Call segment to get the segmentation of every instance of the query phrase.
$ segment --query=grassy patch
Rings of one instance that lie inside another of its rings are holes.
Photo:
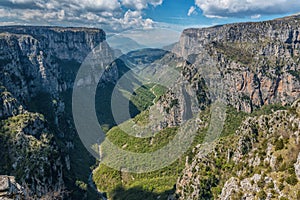
[[[152,105],[153,105],[153,101],[155,98],[155,96],[150,90],[152,87],[151,83],[150,85],[144,85],[140,87],[136,90],[135,90],[130,98],[130,101],[136,106],[139,111],[141,111],[145,110]]]
[[[280,105],[282,104],[268,104],[270,105],[265,105],[260,108],[253,111],[254,112],[249,115],[252,116],[256,116],[267,115],[271,114],[276,111],[281,110],[285,110],[288,108],[285,106]]]
[[[228,106],[226,111],[227,113],[225,122],[221,135],[221,137],[225,137],[229,135],[234,134],[235,132],[239,127],[244,119],[246,118],[247,114],[248,113],[240,112],[239,112],[234,108],[230,106]]]
[[[167,128],[163,130],[158,133],[153,137],[147,138],[141,138],[130,136],[126,133],[122,131],[119,127],[114,127],[108,132],[107,137],[111,142],[127,151],[137,152],[140,153],[153,152],[168,144],[169,141],[172,140],[176,133],[177,129],[178,128]]]

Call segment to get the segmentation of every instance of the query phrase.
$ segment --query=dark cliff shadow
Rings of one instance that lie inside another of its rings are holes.
[[[114,126],[118,125],[117,124],[114,119],[111,102],[112,102],[112,96],[114,89],[116,86],[116,80],[111,80],[113,81],[105,82],[99,82],[98,85],[96,93],[95,102],[96,113],[98,118],[98,120],[101,125],[104,129],[108,130]],[[118,77],[117,81],[119,79],[130,70],[122,60],[118,59],[117,59],[113,62],[116,64],[118,72]],[[130,117],[133,117],[140,113],[140,112],[136,106],[130,101],[129,102],[129,107]],[[128,77],[128,79],[127,84],[128,82],[127,88],[133,88],[133,83],[140,84],[138,80],[133,77]],[[124,102],[128,101],[124,95],[119,91],[117,91],[119,95],[117,96],[119,97],[118,101],[120,102]],[[125,118],[120,121],[125,121],[129,119]],[[125,90],[127,89],[125,88],[121,88]]]

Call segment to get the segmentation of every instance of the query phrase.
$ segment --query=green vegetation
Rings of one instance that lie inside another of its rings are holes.
[[[294,186],[298,183],[298,181],[297,177],[295,173],[293,173],[293,174],[287,177],[286,182],[291,185]]]
[[[253,61],[253,55],[244,47],[237,43],[224,43],[214,42],[213,44],[216,49],[220,52],[227,56],[229,59],[234,60],[243,64],[247,65],[252,63]]]
[[[266,195],[265,191],[261,190],[262,191],[259,191],[257,195],[260,200],[265,200],[267,197],[267,193]]]
[[[281,104],[268,104],[270,105],[265,105],[258,109],[255,109],[250,115],[250,116],[254,116],[269,115],[276,111],[281,110],[285,110],[289,108],[289,107],[282,106]]]
[[[146,110],[144,111],[139,114],[134,118],[133,119],[134,122],[141,126],[147,125],[149,122],[149,110]]]
[[[101,164],[94,172],[93,178],[100,191],[104,191],[107,192],[109,197],[113,197],[113,199],[125,199],[130,197],[130,199],[142,199],[146,198],[145,194],[151,195],[146,199],[152,199],[149,197],[156,197],[160,196],[167,198],[169,193],[167,192],[172,190],[181,171],[184,167],[184,160],[179,160],[167,167],[158,171],[141,174],[128,173],[115,170]],[[145,152],[152,152],[166,145],[174,136],[176,134],[177,128],[167,128],[161,131],[150,138],[139,138],[128,135],[117,127],[113,127],[107,134],[107,138],[116,145],[128,151],[144,153]],[[138,192],[141,196],[138,195],[130,192]],[[140,114],[136,118],[141,119]],[[141,185],[142,189],[138,189]]]
[[[172,190],[177,179],[185,165],[185,157],[193,158],[195,154],[191,151],[192,147],[183,157],[165,169],[149,173],[139,174],[126,173],[111,169],[101,164],[94,172],[94,180],[99,190],[107,192],[109,198],[116,197],[120,199],[135,195],[130,193],[134,191],[138,193],[141,185],[144,193],[141,192],[141,196],[137,195],[133,199],[142,199],[146,193],[152,196],[159,196],[166,191]],[[247,170],[242,176],[249,176],[259,169],[246,169],[244,165],[236,165],[231,162],[227,162],[227,152],[222,154],[218,153],[216,158],[209,161],[209,167],[205,164],[199,164],[199,169],[204,169],[198,174],[202,177],[201,182],[201,195],[203,198],[210,199],[219,195],[221,191],[222,186],[229,177],[232,176],[232,171]],[[173,137],[176,132],[176,128],[168,128],[158,133],[152,138],[138,138],[129,136],[117,127],[113,127],[107,134],[108,139],[115,144],[125,150],[135,152],[152,152],[162,147]],[[282,107],[274,106],[265,106],[261,111],[257,111],[251,114],[236,111],[233,107],[228,107],[226,120],[222,134],[222,138],[218,143],[217,148],[225,147],[235,149],[234,145],[237,141],[234,134],[244,119],[248,116],[255,116],[268,113],[272,113],[275,110],[282,109]],[[149,123],[148,118],[149,114],[147,110],[134,117],[133,121],[141,125]],[[207,127],[197,132],[193,146],[202,143],[206,133]],[[208,123],[210,111],[207,109],[200,113],[200,118]],[[258,134],[258,130],[254,127],[252,132]]]
[[[160,97],[166,93],[167,92],[167,88],[161,85],[157,84],[155,84],[151,89],[151,90],[155,96],[154,102],[157,102],[160,98]]]
[[[130,101],[136,106],[139,111],[141,111],[145,110],[152,105],[153,105],[153,101],[156,97],[151,91],[152,86],[153,88],[153,84],[148,84],[150,85],[144,85],[140,87],[136,90],[134,91],[132,96],[130,97]]]
[[[130,97],[130,101],[136,106],[139,111],[143,111],[150,107],[153,103],[157,102],[160,97],[164,94],[165,94],[167,90],[165,87],[158,84],[150,83],[152,84],[146,84],[142,86],[135,90],[133,94]]]
[[[169,141],[172,140],[176,133],[177,129],[176,127],[174,128],[167,128],[163,130],[158,133],[153,137],[147,138],[141,138],[130,136],[126,133],[122,131],[119,127],[114,127],[107,133],[107,137],[111,142],[127,151],[136,152],[140,153],[153,152],[168,144]]]
[[[275,142],[275,149],[276,151],[281,150],[284,148],[284,143],[283,139],[276,139]]]
[[[238,128],[244,119],[246,118],[247,114],[248,113],[240,112],[239,112],[234,108],[230,106],[229,106],[226,111],[226,118],[224,126],[222,132],[221,137],[225,137],[229,135],[234,134],[235,132]]]
[[[122,172],[109,168],[104,165],[100,165],[94,172],[94,180],[98,187],[99,191],[104,191],[108,193],[108,197],[114,199],[118,196],[118,199],[126,199],[127,196],[132,196],[131,200],[149,199],[156,199],[159,195],[162,198],[166,199],[170,193],[169,191],[173,190],[176,183],[177,179],[184,167],[183,161],[177,161],[171,165],[158,171],[140,174]],[[153,196],[150,198],[147,195]]]
[[[87,184],[81,181],[77,180],[76,182],[76,186],[77,186],[81,189],[85,191],[87,190]]]
[[[288,72],[298,80],[300,81],[300,72],[299,71],[289,70]]]
[[[6,174],[9,173],[16,176],[17,180],[25,180],[30,182],[32,180],[27,176],[38,176],[39,169],[42,168],[44,169],[44,173],[47,177],[51,175],[51,162],[55,161],[59,156],[59,154],[56,149],[52,146],[54,141],[53,139],[53,135],[49,133],[42,123],[45,123],[44,118],[42,115],[34,113],[25,113],[0,121],[0,136],[1,150],[0,173]],[[34,128],[27,128],[36,121],[41,121],[41,129],[38,134],[32,136],[31,133],[33,134]],[[49,162],[43,162],[40,158],[47,158]],[[17,163],[16,167],[12,167],[12,163]],[[27,132],[27,135],[23,134],[20,134],[20,132]]]

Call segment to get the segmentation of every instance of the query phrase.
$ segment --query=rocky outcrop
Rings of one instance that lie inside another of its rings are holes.
[[[15,177],[11,176],[7,176],[1,175],[0,178],[0,199],[3,200],[19,200],[24,199],[25,195],[24,192],[24,188],[22,188],[20,184],[19,184],[15,181]]]
[[[174,48],[174,52],[181,56],[194,65],[194,82],[198,81],[202,70],[217,69],[222,80],[223,86],[222,90],[226,94],[223,98],[229,104],[234,105],[237,109],[251,112],[255,109],[263,105],[275,103],[281,103],[284,105],[292,102],[298,98],[300,93],[299,64],[300,60],[299,53],[300,48],[299,29],[300,16],[293,16],[291,17],[256,23],[246,23],[232,24],[200,29],[187,29],[183,31],[180,41]],[[212,79],[202,72],[202,76],[208,84]]]
[[[297,161],[294,165],[295,169],[295,173],[296,173],[298,179],[300,180],[300,153],[299,153]]]
[[[18,102],[11,94],[11,93],[7,91],[5,87],[1,86],[3,87],[0,87],[0,96],[1,94],[0,103],[0,119],[5,118],[16,115],[23,112],[23,108],[22,107]]]
[[[0,137],[3,143],[2,148],[3,152],[1,152],[2,160],[0,163],[1,168],[4,169],[11,174],[15,175],[21,185],[28,187],[28,195],[38,198],[52,191],[58,191],[64,189],[63,170],[63,162],[60,151],[54,140],[53,136],[50,132],[42,115],[25,112],[24,113],[1,121],[1,133]]]
[[[281,193],[276,184],[277,183],[274,183],[272,178],[268,177],[264,177],[260,174],[256,174],[252,176],[254,177],[247,178],[240,181],[239,179],[235,178],[230,178],[225,184],[220,195],[219,199],[224,200],[229,200],[234,196],[238,196],[238,194],[240,198],[247,199],[255,199],[256,195],[256,194],[260,194],[259,199],[271,199],[273,195],[271,192],[271,189],[265,191],[259,187],[263,184],[265,185],[270,184],[276,192]]]
[[[200,144],[194,149],[195,155],[190,163],[187,163],[182,175],[177,182],[177,193],[181,197],[178,199],[230,199],[234,198],[241,199],[267,199],[284,197],[288,199],[297,199],[299,194],[288,191],[299,191],[299,154],[300,150],[299,145],[299,132],[300,116],[297,111],[299,110],[299,99],[287,110],[281,110],[275,111],[271,114],[248,117],[242,123],[234,135],[219,139],[208,145],[213,147],[208,154],[203,154],[203,148],[208,144]]]

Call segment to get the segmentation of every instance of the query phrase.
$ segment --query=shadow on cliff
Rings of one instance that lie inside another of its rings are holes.
[[[112,80],[104,83],[103,82],[99,82],[96,93],[95,100],[96,106],[95,106],[98,119],[98,120],[102,127],[106,131],[107,131],[111,128],[117,125],[117,124],[114,119],[114,117],[112,111],[112,104],[111,106],[113,92],[116,86],[116,81]],[[118,79],[120,78],[126,73],[130,70],[122,60],[118,59],[114,61],[117,67],[118,73]],[[134,102],[129,101],[129,109],[130,117],[134,118],[133,117],[140,113],[140,110],[132,103]],[[131,79],[127,81],[127,83],[131,84],[126,87],[133,87],[134,83],[136,84],[140,84],[140,82],[134,77],[130,77]],[[127,102],[128,100],[126,97],[119,92],[118,98],[119,97],[118,101],[123,102]],[[120,121],[125,121],[129,118],[125,118]]]

